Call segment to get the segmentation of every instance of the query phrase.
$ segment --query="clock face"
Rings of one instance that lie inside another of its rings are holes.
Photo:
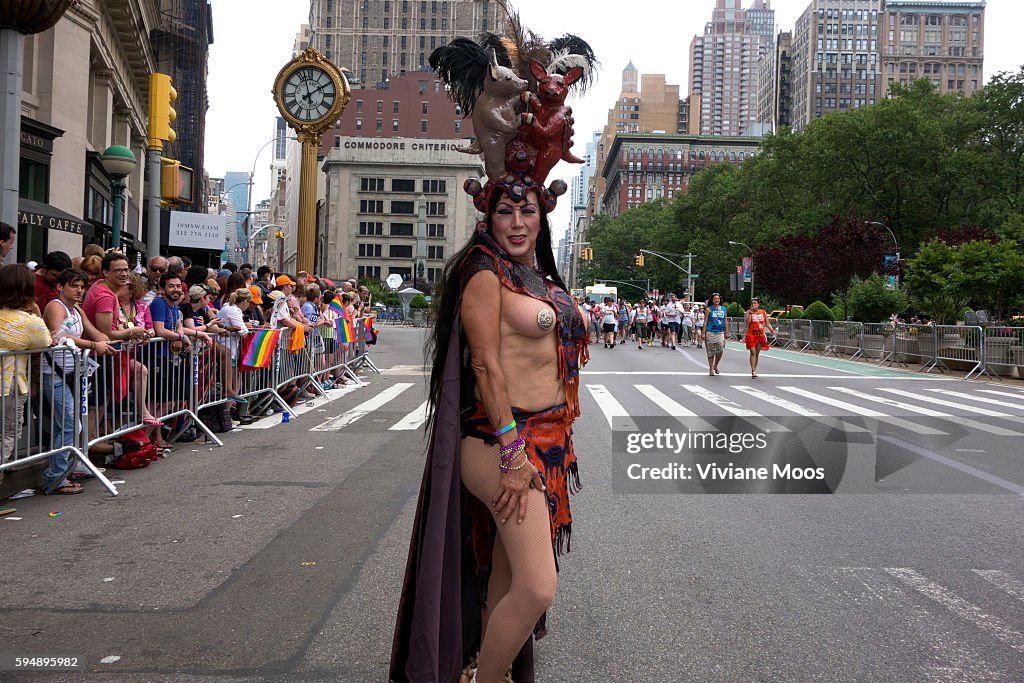
[[[286,110],[298,120],[308,122],[323,119],[329,113],[337,98],[337,90],[333,80],[326,71],[316,66],[303,66],[292,73],[284,83],[283,94],[283,103]]]

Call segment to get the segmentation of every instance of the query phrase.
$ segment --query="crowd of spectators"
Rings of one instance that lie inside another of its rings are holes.
[[[226,263],[219,271],[195,264],[182,255],[157,256],[133,270],[124,254],[90,244],[76,257],[59,251],[49,253],[38,263],[4,265],[0,270],[0,351],[51,350],[44,354],[4,355],[2,363],[0,410],[3,438],[0,464],[12,459],[31,397],[42,396],[51,413],[53,449],[76,444],[76,414],[71,381],[83,348],[99,363],[117,358],[122,378],[117,386],[138,410],[147,436],[164,453],[174,446],[166,440],[174,426],[159,416],[174,415],[187,392],[168,391],[166,387],[189,382],[189,376],[172,358],[194,347],[210,355],[223,401],[241,423],[260,418],[247,412],[248,400],[241,395],[237,369],[245,337],[258,329],[303,329],[310,344],[327,357],[324,367],[340,365],[349,349],[337,338],[337,312],[329,306],[337,299],[354,318],[373,305],[368,289],[351,280],[339,284],[301,271],[295,276],[273,272],[268,266]],[[42,477],[41,491],[66,495],[80,493],[87,473],[76,471],[66,449],[51,457]],[[313,383],[293,383],[279,389],[279,394],[291,405],[346,382],[341,370],[330,370]],[[91,380],[88,422],[91,435],[104,428],[100,423],[113,386],[95,386],[114,380],[100,376]],[[94,443],[88,457],[101,466],[120,453],[116,442]],[[11,251],[15,229],[0,223],[0,260]],[[150,353],[137,353],[139,347],[150,347]]]

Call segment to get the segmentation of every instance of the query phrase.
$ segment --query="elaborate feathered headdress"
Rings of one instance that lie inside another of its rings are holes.
[[[505,35],[484,33],[478,42],[465,38],[458,38],[430,54],[430,65],[446,83],[450,97],[473,122],[476,141],[458,151],[483,155],[487,183],[472,178],[464,184],[478,210],[487,213],[493,191],[500,189],[517,201],[533,189],[537,190],[548,212],[554,209],[557,198],[568,189],[564,181],[555,181],[548,187],[544,186],[547,175],[557,162],[584,163],[571,153],[573,130],[572,109],[563,103],[571,88],[583,92],[592,82],[597,61],[591,47],[582,38],[567,34],[549,42],[522,25],[517,14],[505,0],[497,0],[509,19]]]

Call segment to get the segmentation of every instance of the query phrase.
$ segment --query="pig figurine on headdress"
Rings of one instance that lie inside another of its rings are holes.
[[[459,151],[482,155],[487,181],[485,185],[474,179],[466,183],[466,191],[471,194],[478,209],[486,213],[490,193],[498,187],[517,199],[531,189],[537,189],[548,210],[553,209],[556,198],[566,190],[565,182],[556,181],[547,189],[543,185],[552,167],[560,160],[575,163],[584,163],[570,152],[573,134],[571,109],[564,104],[566,95],[573,86],[583,89],[588,85],[597,62],[589,45],[577,36],[566,35],[548,43],[520,26],[517,14],[510,11],[505,3],[500,3],[509,15],[510,25],[506,36],[485,34],[479,43],[466,38],[459,38],[431,53],[429,62],[447,85],[450,97],[473,122],[476,141]]]

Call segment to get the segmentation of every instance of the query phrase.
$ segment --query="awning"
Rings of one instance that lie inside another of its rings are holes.
[[[24,225],[41,228],[59,230],[89,237],[93,237],[93,229],[92,225],[66,212],[44,203],[21,198],[18,207],[18,220],[19,226]]]

